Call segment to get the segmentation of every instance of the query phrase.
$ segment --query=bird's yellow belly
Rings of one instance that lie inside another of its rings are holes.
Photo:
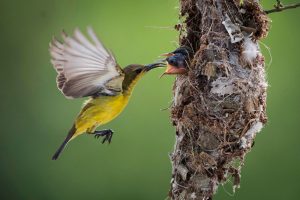
[[[92,99],[88,100],[82,110],[77,119],[75,124],[77,131],[76,130],[76,135],[83,134],[81,133],[88,132],[94,132],[94,131],[97,127],[97,126],[105,124],[109,122],[119,115],[123,110],[126,106],[128,102],[128,97],[121,94],[122,95],[114,96],[105,96],[94,99]]]

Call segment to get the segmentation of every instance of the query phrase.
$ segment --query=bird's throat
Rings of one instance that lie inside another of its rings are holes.
[[[127,79],[126,81],[126,76],[124,81],[123,84],[123,92],[124,96],[131,96],[132,93],[134,88],[139,80],[141,79],[144,73],[142,73],[138,75],[134,78],[128,81]]]

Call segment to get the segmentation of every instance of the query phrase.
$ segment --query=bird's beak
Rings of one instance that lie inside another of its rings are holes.
[[[168,57],[175,55],[174,53],[170,52],[171,53],[167,53],[161,54],[161,56]]]
[[[160,63],[155,63],[149,64],[144,66],[144,69],[146,72],[151,70],[155,68],[161,67],[165,67],[167,65],[165,63],[159,62]]]
[[[165,75],[170,75],[183,74],[187,73],[187,69],[186,68],[182,66],[183,67],[176,67],[169,64],[167,64],[167,66],[166,70],[161,76],[161,77]]]

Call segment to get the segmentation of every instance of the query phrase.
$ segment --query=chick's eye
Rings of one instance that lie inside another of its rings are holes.
[[[177,58],[176,60],[175,56],[171,56],[173,57],[170,57],[167,59],[168,63],[172,65],[177,66],[178,62],[177,64]]]

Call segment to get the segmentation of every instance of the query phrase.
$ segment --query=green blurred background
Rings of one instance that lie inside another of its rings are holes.
[[[170,51],[177,46],[177,32],[172,29],[173,25],[178,22],[178,0],[154,0],[150,1],[132,0],[96,0],[92,1],[60,0],[0,0],[0,14],[1,96],[0,172],[1,180],[0,199],[59,200],[101,199],[106,200],[152,200],[165,199],[168,193],[171,169],[168,153],[172,152],[174,140],[174,129],[169,122],[169,112],[160,110],[169,107],[172,95],[171,91],[174,77],[158,78],[163,69],[157,70],[147,75],[138,85],[126,110],[115,120],[103,128],[113,128],[116,134],[111,145],[103,145],[91,136],[84,135],[71,142],[58,161],[52,161],[51,156],[64,138],[81,106],[82,100],[68,100],[57,90],[55,80],[56,73],[49,62],[48,44],[53,34],[58,35],[63,28],[70,33],[77,26],[83,30],[87,25],[92,25],[106,45],[113,50],[121,66],[131,63],[147,63],[155,61],[159,54]],[[230,185],[220,186],[215,200],[239,199],[269,199],[276,200],[300,198],[299,182],[300,176],[300,133],[299,128],[300,98],[299,83],[300,67],[299,62],[300,50],[300,9],[270,15],[273,21],[269,37],[263,41],[271,50],[273,61],[267,68],[268,79],[270,86],[268,92],[268,109],[269,123],[258,136],[255,147],[248,156],[242,172],[241,188],[232,198]],[[263,1],[265,8],[270,8],[275,1]],[[262,47],[268,63],[271,59],[268,51]]]

